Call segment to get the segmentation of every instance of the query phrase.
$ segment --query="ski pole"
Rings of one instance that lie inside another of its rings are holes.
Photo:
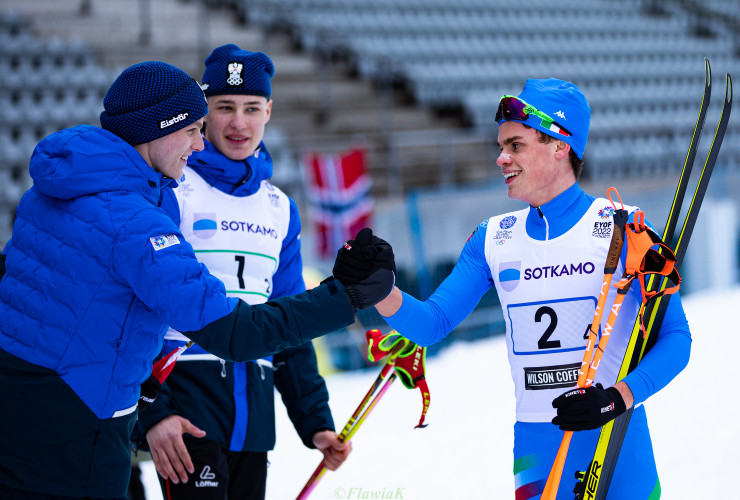
[[[595,311],[594,318],[589,328],[589,335],[577,382],[577,387],[586,387],[590,386],[599,363],[624,295],[618,293],[609,316],[609,320],[604,328],[601,343],[598,342],[598,334],[611,281],[618,264],[625,238],[625,226],[628,218],[628,214],[616,189],[612,187],[606,193],[615,209],[614,218],[614,228],[611,239],[604,270],[604,277]],[[542,500],[554,500],[558,490],[573,431],[564,431],[564,435],[557,453],[541,497]],[[617,209],[616,205],[609,194],[613,190],[622,205],[622,209]],[[595,364],[593,358],[597,343],[599,343]]]
[[[388,389],[396,376],[395,371],[388,376],[392,370],[398,356],[407,344],[401,342],[394,347],[388,359],[370,388],[338,436],[339,441],[343,443],[350,439],[380,399]],[[307,498],[316,486],[326,470],[323,459],[308,480],[299,494],[296,500],[303,500]],[[373,399],[373,395],[382,386],[380,392]],[[388,378],[384,385],[382,383]]]
[[[397,377],[396,371],[393,371],[376,396],[372,400],[362,414],[357,420],[348,433],[344,441],[350,441],[364,421],[366,419]]]

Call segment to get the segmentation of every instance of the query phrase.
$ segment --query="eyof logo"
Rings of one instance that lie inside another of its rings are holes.
[[[607,238],[611,237],[612,221],[607,221],[605,222],[595,222],[594,227],[592,232],[592,236],[599,238]]]
[[[171,246],[181,243],[175,234],[166,234],[150,238],[150,241],[156,251],[158,251]]]
[[[613,216],[615,212],[615,211],[614,207],[610,206],[608,206],[603,208],[598,211],[598,215],[603,219],[605,219]]]

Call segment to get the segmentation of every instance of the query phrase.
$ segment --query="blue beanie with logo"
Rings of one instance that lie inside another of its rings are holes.
[[[552,78],[547,79],[528,79],[522,91],[517,97],[554,119],[556,124],[567,130],[572,135],[567,137],[542,126],[540,118],[532,114],[525,121],[511,120],[518,121],[569,144],[578,158],[582,159],[588,138],[591,114],[591,110],[585,96],[577,86],[569,82]]]
[[[191,124],[205,116],[208,112],[207,101],[197,81],[180,69],[167,63],[156,61],[149,61],[136,64],[124,70],[116,79],[108,90],[103,101],[104,109],[100,116],[101,126],[132,145],[142,144],[166,136]]]
[[[202,80],[202,89],[207,97],[218,95],[232,94],[261,96],[270,99],[271,95],[271,86],[270,79],[274,76],[275,68],[269,57],[263,53],[243,50],[234,44],[228,44],[215,48],[205,61],[205,69]]]

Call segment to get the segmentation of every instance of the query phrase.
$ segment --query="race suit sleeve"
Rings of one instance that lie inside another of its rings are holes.
[[[184,239],[173,221],[161,209],[144,209],[120,229],[117,243],[113,249],[115,271],[122,280],[126,281],[140,300],[159,315],[163,322],[184,333],[207,350],[224,359],[235,361],[253,360],[273,354],[288,347],[300,345],[313,338],[346,326],[354,322],[354,310],[341,284],[335,280],[297,296],[280,298],[253,307],[238,299],[226,297],[224,285],[209,273],[205,266],[197,262],[193,249]]]
[[[494,284],[484,253],[485,239],[485,226],[479,226],[467,241],[455,266],[450,274],[424,303],[404,292],[401,308],[392,316],[385,318],[386,322],[404,336],[422,346],[427,346],[440,341],[471,313],[482,297]]]

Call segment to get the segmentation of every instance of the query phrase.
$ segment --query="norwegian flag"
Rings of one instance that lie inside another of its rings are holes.
[[[317,242],[317,255],[323,259],[333,259],[336,252],[347,239],[352,239],[361,228],[370,226],[373,209],[373,201],[370,194],[371,180],[366,171],[366,150],[357,148],[344,153],[333,155],[326,155],[315,152],[311,152],[306,155],[304,163],[307,169],[308,185],[309,211],[313,224]]]
[[[173,369],[177,360],[184,351],[194,344],[192,340],[175,349],[167,355],[163,357],[154,364],[152,368],[152,374],[160,383],[163,383]]]

